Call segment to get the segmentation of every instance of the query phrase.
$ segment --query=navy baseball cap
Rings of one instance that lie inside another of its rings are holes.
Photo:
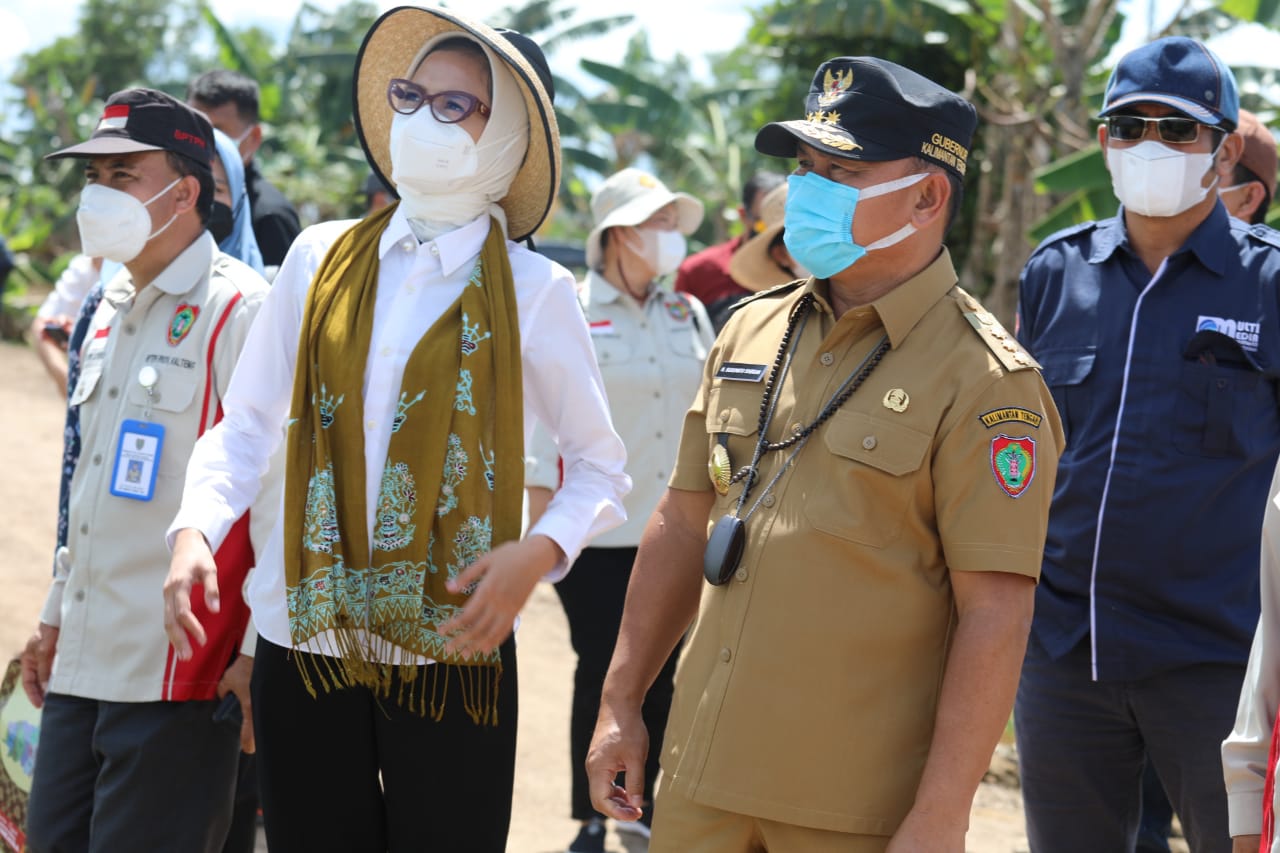
[[[1239,97],[1234,75],[1221,59],[1200,42],[1186,37],[1165,37],[1138,48],[1124,56],[1111,74],[1105,92],[1101,116],[1105,117],[1133,104],[1151,102],[1167,105],[1206,125],[1234,131],[1239,121]]]
[[[214,146],[212,126],[204,114],[163,92],[145,88],[131,88],[112,94],[107,100],[101,117],[89,140],[46,155],[46,159],[74,157],[87,158],[116,154],[156,150],[172,151],[211,171],[211,157]]]
[[[754,146],[761,154],[794,158],[799,141],[836,157],[876,162],[918,157],[939,165],[963,179],[977,120],[975,107],[957,94],[911,70],[886,60],[873,57],[839,57],[827,61],[818,67],[805,100],[805,119],[769,123],[758,131]]]

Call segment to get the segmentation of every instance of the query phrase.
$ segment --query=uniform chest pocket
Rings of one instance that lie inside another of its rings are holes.
[[[895,541],[902,533],[908,503],[927,474],[924,462],[933,440],[931,435],[861,413],[841,411],[822,428],[822,445],[807,447],[802,453],[826,451],[828,457],[819,468],[817,488],[809,492],[805,507],[806,516],[816,529],[839,538],[873,547],[883,547]]]
[[[1096,350],[1092,347],[1074,350],[1053,350],[1042,353],[1036,352],[1036,358],[1042,366],[1042,376],[1053,397],[1061,419],[1068,446],[1074,426],[1084,423],[1092,406],[1089,393],[1082,386],[1095,368]]]
[[[198,412],[191,411],[195,403],[198,382],[194,376],[185,376],[174,369],[160,370],[160,378],[154,387],[150,400],[150,421],[162,424],[166,430],[158,474],[163,477],[184,477],[190,451],[200,425],[197,421]],[[128,401],[137,410],[137,418],[147,420],[148,393],[136,380],[131,383],[127,393]]]
[[[1272,444],[1277,434],[1276,396],[1272,384],[1266,380],[1258,363],[1235,340],[1216,332],[1199,332],[1185,350],[1179,376],[1173,443],[1181,452],[1206,457],[1248,456],[1254,445]]]
[[[619,336],[607,335],[597,335],[592,338],[598,364],[602,367],[627,363],[633,356],[633,349],[632,345]]]
[[[677,327],[670,329],[667,336],[670,349],[678,356],[694,359],[700,362],[705,361],[708,352],[696,332],[696,328],[691,321],[682,327]]]

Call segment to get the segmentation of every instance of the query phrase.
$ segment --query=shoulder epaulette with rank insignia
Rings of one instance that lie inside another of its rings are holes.
[[[1280,248],[1280,231],[1270,226],[1263,224],[1254,224],[1249,229],[1250,236],[1258,241],[1274,247]]]
[[[785,295],[806,284],[809,279],[800,279],[775,286],[740,299],[729,308],[730,314],[747,304],[764,298]]]
[[[988,346],[1006,370],[1012,372],[1032,368],[1040,368],[1039,364],[1003,326],[1000,322],[973,297],[957,286],[954,303],[982,341]]]

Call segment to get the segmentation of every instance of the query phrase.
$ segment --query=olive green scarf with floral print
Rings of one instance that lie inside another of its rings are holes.
[[[493,221],[478,263],[462,293],[418,343],[407,360],[369,541],[367,524],[363,381],[372,336],[380,238],[391,213],[391,207],[360,222],[336,241],[317,272],[307,298],[300,338],[287,445],[285,518],[286,578],[291,634],[296,646],[321,636],[320,649],[332,638],[332,655],[313,672],[301,666],[308,688],[316,676],[327,690],[360,683],[388,696],[391,689],[393,660],[401,665],[397,700],[439,718],[455,674],[465,707],[477,723],[496,723],[496,699],[501,666],[497,653],[467,660],[447,653],[438,626],[462,609],[471,590],[451,594],[444,584],[497,544],[518,538],[521,519],[523,425],[520,341],[513,279],[502,228]],[[440,662],[425,668],[412,666],[415,655]]]

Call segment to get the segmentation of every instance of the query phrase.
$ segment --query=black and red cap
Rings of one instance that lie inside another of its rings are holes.
[[[101,117],[89,140],[49,154],[46,159],[74,157],[81,158],[156,150],[170,151],[183,156],[205,169],[210,169],[214,146],[212,126],[203,114],[166,93],[146,88],[131,88],[112,94],[107,100]]]

